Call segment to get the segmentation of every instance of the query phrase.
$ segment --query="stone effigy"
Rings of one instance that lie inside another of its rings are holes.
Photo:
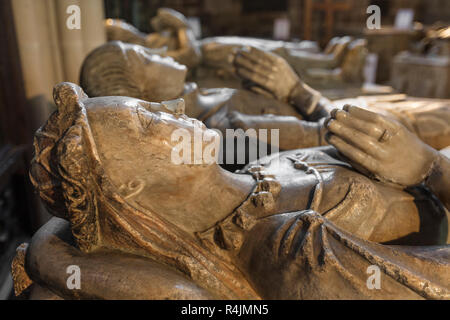
[[[233,128],[232,119],[232,112],[254,115],[268,114],[294,117],[302,122],[300,128],[308,132],[303,139],[299,138],[304,147],[320,145],[320,124],[316,122],[308,122],[300,119],[316,120],[316,115],[321,114],[319,106],[313,116],[303,113],[302,109],[289,102],[259,91],[253,87],[249,88],[253,90],[241,89],[220,88],[200,89],[196,83],[185,82],[187,69],[169,58],[163,58],[150,52],[147,48],[140,46],[115,41],[108,43],[94,50],[85,60],[82,67],[80,79],[80,84],[89,96],[106,96],[117,95],[128,96],[150,101],[159,102],[172,99],[183,98],[185,102],[185,112],[188,116],[201,120],[210,128],[217,128],[224,132],[228,128]],[[304,85],[302,90],[304,109],[311,103],[316,103],[316,98],[325,101],[321,103],[327,106],[326,99],[321,97],[319,93]]]
[[[165,55],[172,57],[177,61],[191,68],[197,66],[200,61],[200,52],[195,43],[195,37],[187,22],[186,18],[180,13],[172,9],[166,8],[159,8],[156,16],[151,19],[151,23],[155,32],[148,35],[141,32],[133,26],[122,20],[116,19],[107,19],[105,23],[106,24],[107,40],[112,41],[118,40],[140,45],[153,49],[163,49]]]
[[[385,83],[389,81],[391,77],[394,57],[401,52],[409,49],[414,41],[419,38],[422,32],[419,28],[411,30],[409,29],[400,29],[393,26],[384,26],[379,29],[364,29],[364,38],[367,39],[369,52],[377,55],[377,60],[376,83]]]
[[[322,119],[327,116],[331,103],[324,99],[319,99],[320,94],[313,95],[311,90],[305,90],[305,86],[283,59],[272,54],[255,49],[248,51],[239,51],[235,59],[236,73],[245,80],[251,82],[258,90],[283,101],[289,101],[309,119]],[[449,130],[450,124],[450,108],[448,100],[439,100],[407,98],[400,94],[402,101],[398,101],[398,95],[391,96],[375,96],[358,99],[358,105],[362,102],[367,108],[384,114],[401,122],[425,142],[438,150],[450,145],[450,134]],[[255,116],[251,115],[234,114],[234,121],[239,127],[250,128],[278,127],[282,130],[297,130],[297,134],[290,135],[283,142],[283,149],[292,149],[300,147],[294,137],[304,136],[298,128],[302,127],[297,119],[280,117],[270,117],[266,115]],[[319,129],[322,134],[323,129]]]
[[[403,154],[415,154],[404,139],[413,139],[422,151],[411,173],[403,172],[399,179],[383,179],[396,170],[375,171],[377,179],[372,179],[358,172],[331,147],[289,151],[261,159],[238,173],[229,173],[214,163],[197,165],[172,163],[170,154],[175,143],[169,139],[172,131],[182,127],[187,130],[201,129],[205,135],[216,135],[197,120],[170,111],[163,105],[125,97],[108,97],[90,98],[76,85],[63,83],[55,87],[54,96],[58,109],[35,135],[35,156],[31,164],[30,177],[41,198],[55,218],[36,234],[28,247],[23,246],[13,265],[17,294],[29,292],[33,298],[182,299],[208,299],[393,299],[450,298],[448,235],[448,221],[442,205],[417,183],[424,179],[432,186],[439,185],[439,170],[447,170],[446,160],[402,127],[401,143],[388,119],[381,123],[389,129],[373,131],[382,134],[378,141],[387,143],[388,148],[403,148]],[[66,269],[70,265],[80,266],[82,274],[80,288],[68,289]],[[373,290],[367,283],[367,269],[372,265],[381,270],[381,290]],[[336,125],[337,113],[333,113],[334,120],[327,123],[329,130],[337,136],[345,135]],[[337,144],[335,138],[329,136],[330,142]],[[371,116],[379,124],[379,116]],[[353,116],[355,110],[346,110]]]
[[[418,97],[435,98],[446,99],[450,98],[450,26],[449,26],[429,30],[427,37],[422,40],[414,51],[404,51],[395,56],[392,66],[391,80],[393,87],[399,91]]]
[[[366,44],[364,40],[347,37],[337,37],[332,39],[322,53],[302,48],[299,44],[293,44],[278,42],[266,44],[267,40],[251,39],[242,39],[238,37],[215,37],[201,40],[202,64],[195,73],[193,80],[199,83],[202,87],[225,86],[236,88],[242,88],[241,83],[236,77],[232,62],[236,51],[250,47],[277,54],[286,60],[293,69],[307,84],[320,89],[355,87],[360,87],[363,82],[363,70],[367,53]]]
[[[209,88],[216,87],[242,88],[242,84],[233,70],[232,60],[236,51],[245,47],[254,47],[263,50],[277,53],[284,57],[290,57],[296,54],[319,54],[319,49],[315,43],[310,41],[302,41],[297,43],[244,37],[230,36],[220,36],[202,39],[197,42],[202,54],[202,61],[191,77],[191,80],[196,82],[201,87]]]
[[[120,20],[108,19],[106,24],[108,40],[113,41],[121,41],[140,45],[150,48],[168,48],[166,54],[189,68],[191,80],[197,82],[201,87],[208,88],[221,87],[242,88],[241,83],[234,73],[231,61],[235,51],[244,47],[254,47],[275,53],[285,58],[292,67],[303,79],[308,84],[318,88],[359,87],[363,84],[363,69],[367,52],[365,40],[359,39],[354,40],[350,37],[339,37],[333,38],[321,54],[316,44],[310,41],[292,42],[279,41],[242,37],[214,37],[196,40],[188,25],[185,17],[180,13],[171,9],[161,8],[152,20],[153,28],[157,31],[149,35],[144,34],[133,26]]]
[[[227,88],[199,89],[196,84],[185,82],[187,72],[185,67],[168,58],[162,58],[144,47],[120,42],[110,42],[96,49],[85,59],[81,72],[81,85],[90,97],[120,95],[129,96],[149,101],[161,101],[181,98],[185,100],[185,111],[188,116],[201,120],[210,128],[217,128],[224,132],[227,128],[258,129],[280,129],[280,149],[284,150],[325,145],[323,122],[334,105],[315,90],[306,85],[295,73],[286,61],[277,55],[254,48],[238,51],[234,63],[236,75],[243,79],[248,89],[231,89]],[[450,134],[447,129],[450,123],[448,115],[450,111],[446,101],[432,103],[428,101],[398,104],[380,102],[387,97],[366,98],[373,101],[368,107],[394,117],[400,121],[437,150],[450,145]]]
[[[367,55],[368,54],[366,42],[364,39],[356,39],[349,44],[344,56],[341,59],[342,62],[333,68],[310,67],[303,70],[303,72],[297,71],[304,81],[313,87],[322,89],[355,87],[358,88],[362,86],[364,82],[364,68]]]
[[[374,96],[363,96],[353,99],[345,99],[332,102],[337,107],[341,107],[347,104],[357,105],[376,112],[390,117],[400,122],[423,141],[434,148],[440,150],[450,145],[450,100],[446,99],[432,99],[411,97],[403,94],[394,94],[396,95]]]

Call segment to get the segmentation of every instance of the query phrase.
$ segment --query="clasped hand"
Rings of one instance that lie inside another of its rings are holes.
[[[271,96],[281,101],[288,102],[290,95],[293,90],[301,81],[297,75],[287,62],[281,57],[273,53],[268,52],[252,47],[248,47],[239,50],[236,52],[233,63],[235,68],[236,74],[245,80],[249,81],[253,84],[249,88],[255,92]]]
[[[325,125],[328,132],[326,138],[329,143],[334,146],[347,158],[357,166],[361,166],[376,176],[378,179],[395,183],[404,186],[412,186],[421,183],[431,171],[438,152],[428,146],[399,122],[379,114],[374,113],[358,107],[346,105],[343,110],[336,109],[332,111],[330,119],[326,121]]]

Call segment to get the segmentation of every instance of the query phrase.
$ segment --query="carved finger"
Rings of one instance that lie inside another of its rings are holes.
[[[375,174],[378,169],[378,162],[372,157],[366,153],[344,141],[344,140],[333,134],[328,133],[325,138],[328,142],[339,150],[339,152],[352,161],[360,165],[368,170]]]
[[[362,120],[369,122],[377,123],[378,120],[381,116],[378,114],[359,107],[350,105],[344,105],[343,110],[347,112],[351,115]]]
[[[380,144],[376,139],[351,127],[347,127],[338,121],[333,119],[329,120],[326,125],[326,126],[329,131],[338,136],[349,144],[350,144],[367,153],[375,157],[383,157],[386,152]]]
[[[256,63],[252,60],[248,59],[239,53],[235,58],[234,63],[236,67],[243,67],[247,69],[260,74],[264,76],[265,75],[270,75],[271,71],[271,69],[262,64]]]
[[[379,126],[372,123],[360,119],[354,116],[343,110],[334,109],[331,114],[331,117],[343,125],[347,127],[353,128],[367,135],[377,139],[382,136],[384,129]]]
[[[245,68],[241,67],[242,68],[237,68],[236,73],[242,78],[250,80],[259,85],[263,87],[267,87],[267,86],[269,79],[266,77],[260,74],[250,71]]]
[[[270,92],[258,86],[253,86],[249,87],[250,90],[258,94],[260,94],[269,98],[275,98],[275,96]]]
[[[275,64],[279,62],[279,56],[273,53],[266,51],[253,47],[250,48],[250,53],[262,60],[266,61],[272,64]]]
[[[377,126],[382,133],[379,137],[380,138],[386,133],[386,129],[390,136],[397,132],[399,125],[395,120],[388,118],[380,114],[376,113],[354,106],[346,105],[343,109],[353,116],[373,124]]]
[[[254,63],[262,65],[268,69],[272,71],[274,70],[274,64],[273,62],[269,60],[264,58],[265,57],[260,57],[251,53],[252,52],[244,50],[240,50],[239,49],[238,54],[247,59],[254,62]]]
[[[389,130],[389,134],[392,135],[396,133],[401,125],[395,120],[390,118],[383,115],[379,115],[379,117],[377,117],[377,120],[378,126],[384,128],[383,132],[387,129],[388,132]]]

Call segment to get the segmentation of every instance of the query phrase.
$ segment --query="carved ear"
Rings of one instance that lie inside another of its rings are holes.
[[[80,87],[72,83],[65,82],[58,84],[54,87],[53,94],[54,101],[60,114],[68,113],[72,114],[76,112],[81,110],[81,100],[88,98],[87,96]]]

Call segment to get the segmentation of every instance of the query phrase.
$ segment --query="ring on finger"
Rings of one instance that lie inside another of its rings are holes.
[[[390,132],[386,129],[385,129],[382,134],[378,140],[380,142],[385,142],[389,141],[392,136]]]

